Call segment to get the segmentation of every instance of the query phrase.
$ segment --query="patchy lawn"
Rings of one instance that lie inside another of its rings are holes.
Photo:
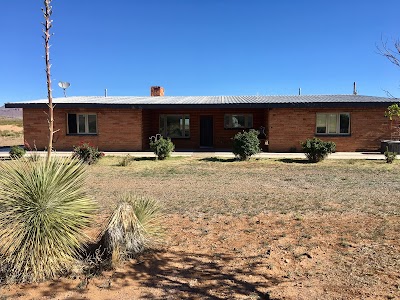
[[[387,216],[399,216],[400,210],[400,163],[387,164],[383,161],[327,160],[318,164],[309,164],[302,160],[276,160],[269,159],[244,162],[236,162],[231,159],[203,158],[178,158],[158,162],[148,158],[142,158],[135,161],[128,167],[115,167],[121,158],[107,158],[91,168],[89,184],[93,194],[103,207],[110,207],[117,193],[130,190],[157,198],[163,203],[168,213],[184,214],[190,217],[205,216],[213,216],[217,214],[242,216],[263,213],[319,214],[324,213],[363,213],[382,217]]]
[[[318,164],[308,164],[300,160],[254,160],[247,162],[236,162],[228,159],[208,158],[175,158],[165,161],[154,161],[150,159],[138,159],[127,167],[117,167],[120,158],[106,157],[98,165],[90,166],[88,185],[91,193],[99,202],[103,215],[107,214],[115,204],[118,193],[132,191],[159,199],[164,207],[167,232],[164,245],[129,262],[114,271],[92,278],[63,278],[58,281],[32,285],[3,287],[0,294],[23,299],[116,299],[351,299],[395,299],[400,297],[400,163],[387,164],[382,161],[364,161],[328,160]],[[97,229],[104,225],[99,221]]]

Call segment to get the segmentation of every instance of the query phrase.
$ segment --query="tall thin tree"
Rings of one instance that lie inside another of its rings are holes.
[[[49,134],[47,154],[47,162],[49,162],[51,155],[53,145],[54,125],[54,116],[53,112],[54,108],[52,96],[51,79],[51,75],[50,68],[51,70],[50,55],[50,41],[51,35],[50,30],[52,27],[52,22],[51,18],[52,12],[51,0],[44,0],[44,7],[42,10],[44,17],[45,21],[46,22],[42,23],[44,27],[43,31],[44,35],[43,35],[45,51],[46,74],[47,82],[48,106],[49,110],[48,117],[48,122]]]

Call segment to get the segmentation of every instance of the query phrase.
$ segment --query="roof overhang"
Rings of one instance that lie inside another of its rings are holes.
[[[139,104],[135,105],[129,104],[110,104],[88,103],[59,103],[55,105],[55,108],[70,109],[84,108],[89,109],[156,109],[169,109],[174,110],[181,109],[218,109],[231,108],[229,109],[238,108],[244,109],[255,108],[265,109],[272,108],[335,108],[380,107],[386,107],[393,104],[393,100],[389,102],[324,102],[302,103],[258,103],[250,104],[252,103],[229,104]],[[5,108],[14,108],[47,109],[48,105],[44,103],[6,103]]]

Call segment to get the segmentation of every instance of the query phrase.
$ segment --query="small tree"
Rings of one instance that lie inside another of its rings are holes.
[[[324,159],[331,153],[336,151],[336,144],[333,142],[325,142],[319,139],[314,137],[313,139],[308,139],[304,142],[301,143],[302,148],[303,152],[306,156],[309,161],[309,162],[316,163],[323,160]]]
[[[393,127],[393,123],[396,118],[399,122],[400,118],[400,108],[398,104],[393,104],[389,106],[385,112],[385,117],[389,118],[390,124],[390,136],[392,140],[394,135],[396,133],[396,129],[399,130],[399,129]],[[398,135],[400,134],[398,133],[397,133]]]
[[[241,161],[248,160],[251,156],[261,152],[259,139],[258,138],[259,132],[253,129],[252,129],[247,132],[246,131],[240,132],[235,135],[233,139],[233,152]]]

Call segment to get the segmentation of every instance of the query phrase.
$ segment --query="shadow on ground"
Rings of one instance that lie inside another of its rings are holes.
[[[134,161],[155,161],[157,160],[156,157],[135,157],[131,159]]]
[[[311,163],[306,159],[296,158],[285,158],[281,159],[277,159],[277,161],[285,163],[292,163],[303,164],[307,164]]]
[[[205,157],[207,158],[203,158],[199,159],[199,161],[210,162],[224,162],[222,163],[233,162],[237,160],[234,158],[228,158],[212,157]]]
[[[258,270],[260,262],[255,263],[247,270],[240,266],[235,266],[234,260],[239,259],[233,255],[221,254],[209,255],[201,253],[172,252],[156,251],[142,256],[138,262],[129,264],[126,272],[115,272],[112,279],[120,286],[129,286],[131,281],[138,282],[145,293],[141,293],[141,298],[150,299],[185,299],[234,299],[244,297],[250,297],[250,299],[271,299],[267,290],[269,287],[278,285],[282,280],[267,275]],[[256,261],[260,259],[257,256]]]

